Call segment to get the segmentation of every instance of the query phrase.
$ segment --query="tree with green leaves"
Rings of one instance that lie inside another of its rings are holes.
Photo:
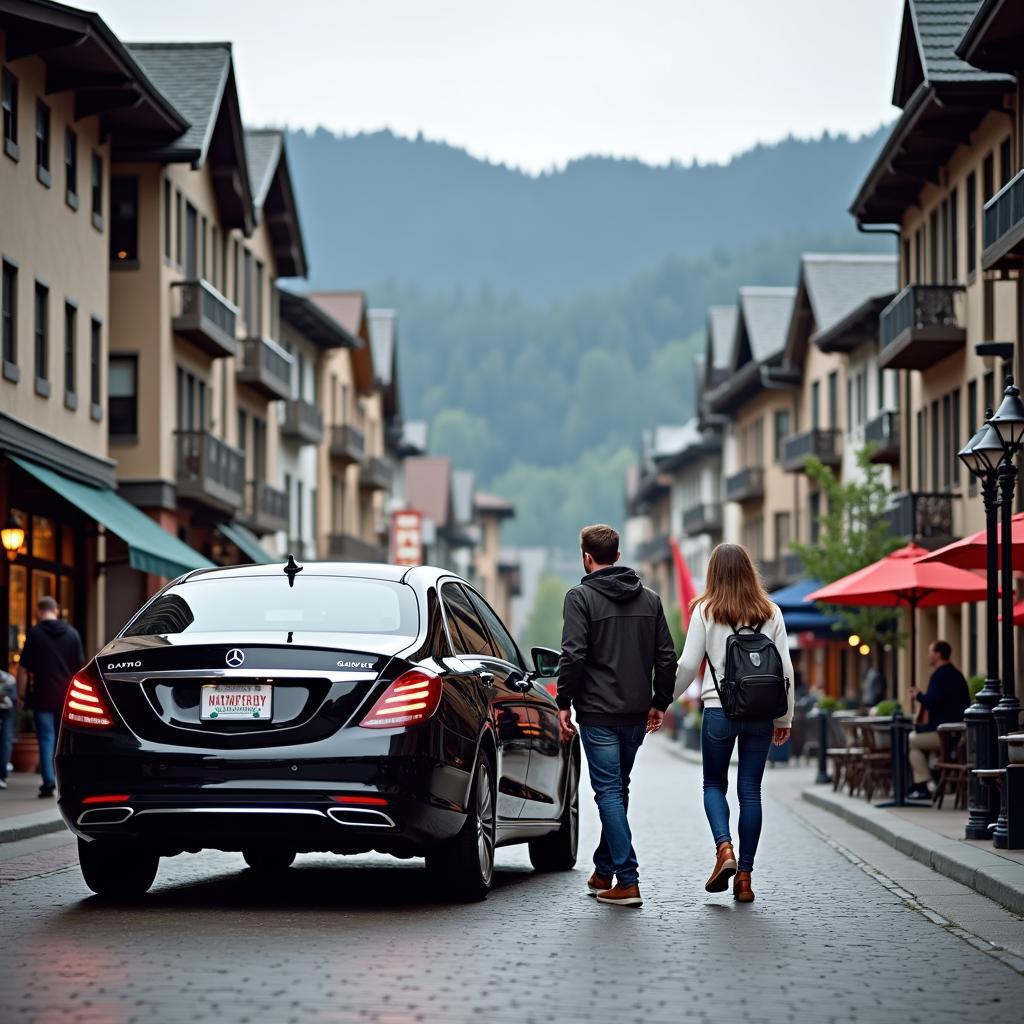
[[[791,543],[792,550],[799,556],[808,575],[825,583],[831,583],[879,560],[900,546],[900,540],[891,536],[885,514],[890,490],[881,479],[881,469],[870,461],[870,447],[864,447],[858,454],[858,462],[863,474],[861,478],[841,483],[832,471],[812,455],[806,459],[805,470],[812,485],[820,490],[825,499],[825,511],[819,516],[819,538],[815,545]],[[898,617],[891,608],[861,608],[821,605],[822,611],[839,619],[837,630],[858,635],[879,654],[884,643],[900,644],[897,628]]]
[[[560,577],[547,572],[539,580],[532,607],[522,637],[523,645],[527,651],[537,645],[557,650],[560,649],[563,617],[563,603],[567,588],[565,583]]]

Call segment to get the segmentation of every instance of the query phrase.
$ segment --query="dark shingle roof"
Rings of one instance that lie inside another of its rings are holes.
[[[893,294],[898,290],[898,271],[897,256],[889,254],[815,254],[803,254],[801,261],[801,272],[813,315],[816,332],[827,330],[871,298]]]
[[[273,180],[283,144],[283,133],[278,130],[256,130],[246,129],[244,139],[248,172],[253,191],[253,201],[257,209],[262,207]]]
[[[953,81],[986,80],[990,73],[976,69],[956,56],[955,50],[977,11],[979,0],[910,0],[911,13],[924,67],[925,78],[929,81]]]
[[[710,306],[707,311],[708,323],[708,331],[713,362],[713,369],[720,369],[728,367],[730,360],[738,312],[736,306]]]
[[[781,355],[784,350],[789,322],[796,291],[796,287],[758,287],[748,286],[739,288],[740,315],[750,346],[752,362],[763,363]]]
[[[190,127],[176,143],[177,147],[195,150],[203,161],[212,135],[221,100],[231,69],[231,43],[129,43],[127,49],[152,82],[190,123]]]
[[[396,339],[396,327],[397,315],[395,311],[390,309],[369,309],[367,313],[370,340],[377,379],[385,386],[390,385],[392,381]]]

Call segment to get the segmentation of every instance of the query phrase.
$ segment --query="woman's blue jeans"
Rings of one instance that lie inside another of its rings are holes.
[[[737,740],[739,744],[737,791],[740,809],[738,871],[752,871],[762,824],[761,785],[774,727],[772,720],[750,721],[731,721],[720,707],[705,708],[703,715],[701,740],[703,767],[703,791],[704,807],[716,844],[732,840],[729,827],[730,813],[727,799],[729,763]]]

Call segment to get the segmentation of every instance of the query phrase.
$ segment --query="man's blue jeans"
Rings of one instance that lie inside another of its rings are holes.
[[[728,769],[735,742],[739,743],[737,790],[740,808],[738,871],[752,871],[762,825],[761,785],[768,753],[772,742],[774,726],[772,720],[754,721],[735,721],[729,719],[721,708],[709,707],[703,712],[701,743],[702,750],[704,807],[716,844],[731,840],[729,825],[729,807],[726,796],[728,788]]]
[[[52,789],[55,785],[54,762],[56,735],[56,713],[33,710],[33,718],[37,739],[42,780],[43,787]]]
[[[627,815],[630,775],[636,756],[646,733],[646,726],[606,726],[580,725],[580,733],[589,768],[591,782],[602,825],[601,839],[594,853],[595,872],[599,877],[610,878],[614,875],[619,885],[624,887],[637,884],[639,879],[637,858],[633,846]]]
[[[7,774],[7,766],[11,758],[14,735],[14,730],[17,713],[14,708],[9,711],[0,714],[0,779],[6,780]]]

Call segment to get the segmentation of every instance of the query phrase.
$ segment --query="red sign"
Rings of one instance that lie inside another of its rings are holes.
[[[391,557],[394,564],[408,566],[423,565],[422,513],[417,510],[397,510],[392,515],[391,544]]]

